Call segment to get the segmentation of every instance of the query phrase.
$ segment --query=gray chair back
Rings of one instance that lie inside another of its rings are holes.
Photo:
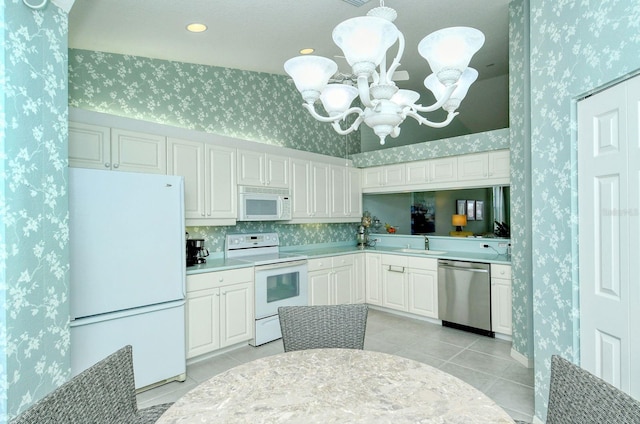
[[[71,379],[37,402],[10,423],[15,424],[93,424],[154,423],[171,404],[164,404],[145,409],[138,410],[136,396],[131,346],[125,346]]]
[[[363,349],[368,309],[365,304],[347,304],[343,305],[303,306],[290,306],[278,308],[279,318],[282,334],[282,338],[285,352],[299,350],[323,348],[336,348]]]
[[[628,424],[640,424],[640,402],[603,380],[557,355],[553,355],[551,359],[551,371],[549,400],[546,424],[601,424],[605,423]]]

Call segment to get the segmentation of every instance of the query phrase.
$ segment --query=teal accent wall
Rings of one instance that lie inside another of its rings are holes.
[[[640,2],[625,0],[582,1],[530,0],[530,28],[531,128],[532,242],[533,308],[535,375],[535,409],[537,418],[545,418],[547,405],[550,355],[557,353],[575,361],[579,359],[578,251],[577,170],[576,164],[577,150],[575,127],[575,100],[586,93],[640,69]]]
[[[69,346],[68,207],[66,187],[68,107],[67,74],[67,14],[51,3],[39,11],[33,11],[20,1],[5,1],[0,8],[3,53],[0,80],[2,99],[0,103],[0,212],[2,219],[0,230],[0,296],[2,317],[0,321],[0,422],[4,422],[67,380],[70,374]]]
[[[302,106],[302,97],[286,76],[210,66],[91,51],[71,49],[69,53],[69,106],[84,109],[195,130],[338,157],[360,151],[360,132],[355,132],[345,136],[338,135],[329,124],[318,122]]]
[[[533,303],[531,240],[531,181],[530,146],[529,68],[528,21],[529,5],[528,0],[515,0],[510,3],[509,45],[510,57],[509,65],[510,127],[511,149],[510,153],[511,173],[511,230],[512,252],[512,286],[513,294],[512,317],[513,332],[512,337],[512,348],[530,360],[533,360]]]

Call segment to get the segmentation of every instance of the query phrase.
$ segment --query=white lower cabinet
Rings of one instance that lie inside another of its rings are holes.
[[[381,258],[382,290],[382,301],[381,306],[432,318],[438,318],[437,279],[437,258],[423,258],[411,256],[389,255],[382,254]]]
[[[365,255],[365,295],[366,303],[381,306],[382,304],[382,261],[381,254],[377,253],[367,252]]]
[[[186,324],[187,359],[211,352],[234,344],[250,340],[253,336],[253,324],[254,320],[253,303],[253,267],[240,269],[188,275],[187,280]]]
[[[356,303],[356,297],[360,290],[356,281],[356,258],[357,254],[350,254],[331,257],[326,257],[309,259],[308,264],[309,298],[310,305],[326,305],[347,304]]]
[[[512,335],[512,296],[511,273],[511,265],[491,264],[491,307],[492,329],[494,332],[508,335]]]

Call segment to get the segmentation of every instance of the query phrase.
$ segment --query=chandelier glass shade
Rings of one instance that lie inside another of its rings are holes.
[[[424,84],[435,96],[436,102],[430,106],[418,105],[419,93],[411,90],[400,90],[391,78],[400,65],[405,43],[403,35],[393,23],[397,15],[394,9],[385,7],[382,0],[381,5],[368,12],[367,16],[349,19],[337,25],[333,32],[333,40],[342,50],[356,80],[355,87],[351,81],[329,84],[329,80],[336,74],[338,68],[335,62],[324,57],[309,55],[292,58],[285,62],[284,69],[292,78],[305,103],[303,105],[315,119],[332,124],[338,134],[347,134],[358,129],[362,122],[372,128],[383,145],[387,136],[397,137],[400,132],[400,125],[409,115],[420,124],[438,128],[447,126],[457,114],[456,110],[466,95],[470,86],[478,77],[478,72],[468,66],[472,57],[484,44],[484,35],[477,29],[465,27],[456,27],[441,29],[423,38],[418,47],[419,54],[426,59],[433,73],[425,79]],[[447,112],[447,118],[441,122],[432,122],[421,115],[441,108]],[[387,52],[395,43],[398,48],[395,58],[388,68],[386,62]],[[343,129],[339,124],[352,114],[357,117],[349,127]],[[328,116],[320,115],[315,108],[315,102],[320,100]],[[350,106],[358,96],[363,108]]]

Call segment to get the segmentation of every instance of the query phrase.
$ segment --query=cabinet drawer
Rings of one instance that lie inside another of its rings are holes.
[[[496,264],[492,264],[491,267],[491,278],[511,279],[511,266],[507,265]]]
[[[389,265],[394,266],[407,267],[408,265],[408,261],[406,256],[394,255],[382,255],[382,265],[385,266]]]
[[[230,284],[249,282],[253,281],[253,267],[211,272],[198,274],[188,275],[186,280],[187,286],[187,292],[216,288]]]
[[[424,258],[416,257],[410,256],[412,257],[408,257],[408,266],[409,268],[426,270],[430,270],[437,271],[437,263],[438,265],[437,259],[433,258]]]
[[[333,257],[333,267],[352,266],[355,264],[355,256],[353,255],[339,255],[341,256],[337,256]]]
[[[332,269],[332,257],[323,257],[321,258],[313,258],[308,260],[308,272],[327,269]]]

